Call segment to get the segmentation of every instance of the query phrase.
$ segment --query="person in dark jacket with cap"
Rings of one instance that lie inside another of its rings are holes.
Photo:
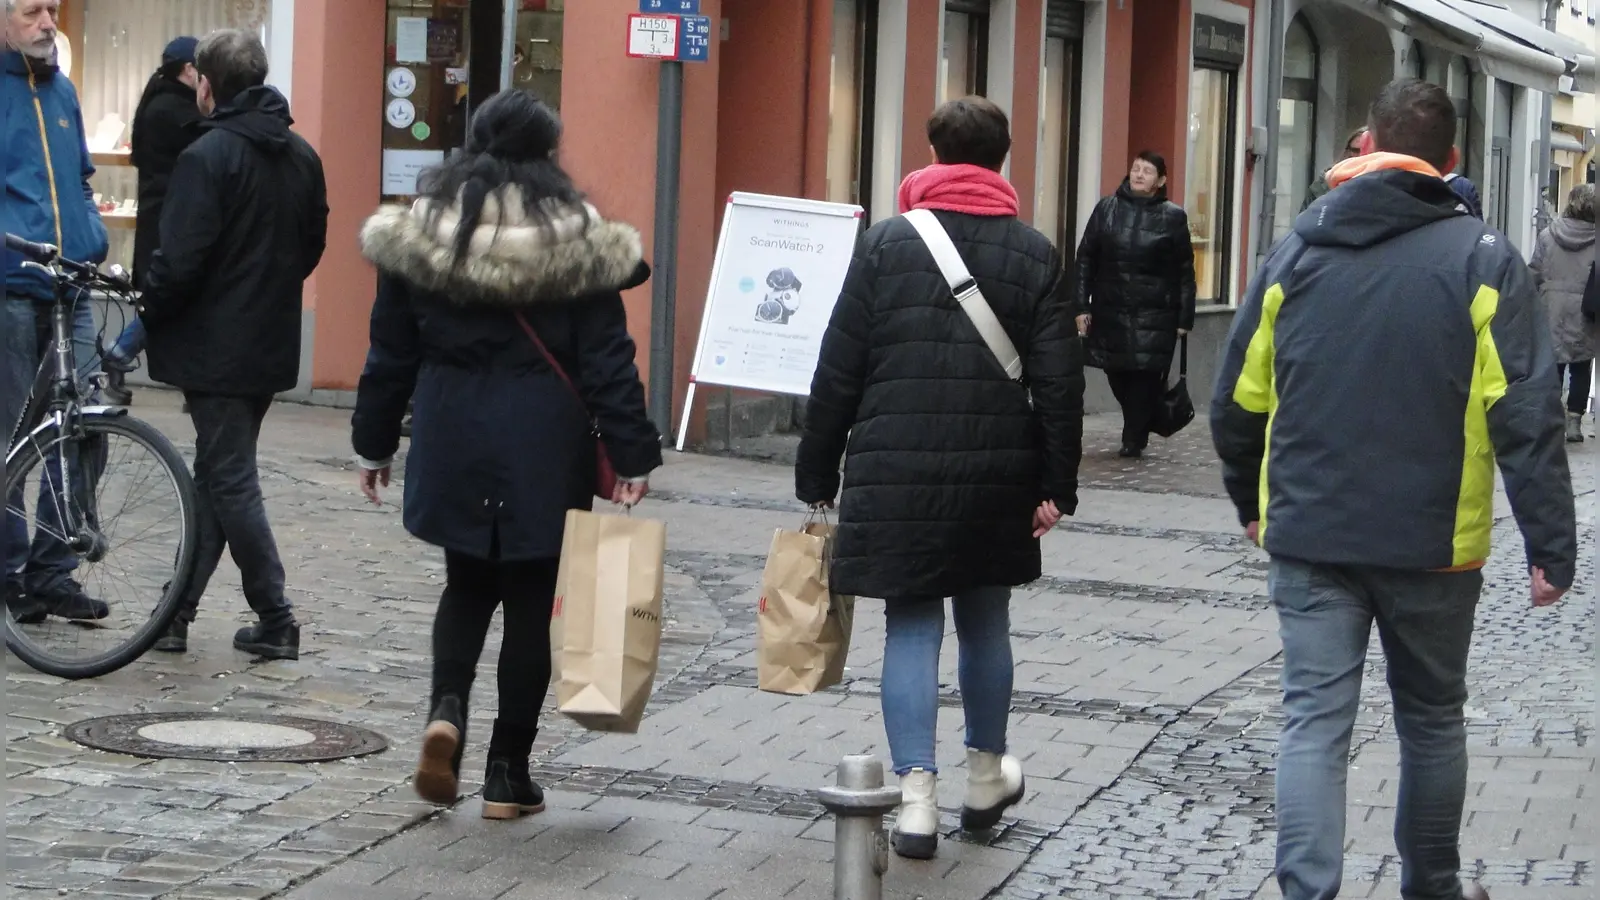
[[[173,39],[164,50],[161,66],[148,81],[132,120],[131,161],[138,173],[138,208],[133,255],[133,278],[140,287],[159,238],[159,224],[170,177],[180,154],[201,134],[196,125],[203,119],[197,106],[195,86],[199,78],[194,63],[198,39],[188,35]],[[105,395],[109,401],[125,406],[132,399],[125,385],[124,375],[135,367],[138,355],[143,352],[146,335],[143,321],[135,317],[104,355],[108,384]]]
[[[139,311],[147,327],[150,376],[183,390],[197,433],[194,466],[201,526],[198,566],[171,630],[155,647],[160,651],[185,652],[188,629],[226,544],[242,574],[243,593],[260,621],[237,632],[234,647],[268,658],[297,659],[300,629],[284,593],[285,574],[265,511],[255,461],[260,428],[275,394],[295,388],[299,378],[303,283],[316,267],[325,247],[328,211],[322,162],[309,144],[293,132],[286,99],[265,83],[268,57],[258,37],[241,30],[224,30],[206,37],[196,51],[201,136],[179,156],[168,191],[183,200],[162,210],[159,242],[145,273]]]
[[[1277,879],[1285,900],[1324,900],[1340,893],[1345,842],[1347,767],[1371,633],[1375,626],[1385,654],[1401,756],[1394,835],[1401,863],[1400,895],[1410,898],[1485,898],[1482,888],[1461,883],[1460,829],[1468,782],[1465,708],[1469,654],[1495,523],[1496,463],[1521,533],[1532,607],[1553,605],[1575,581],[1578,531],[1554,358],[1530,269],[1504,235],[1468,214],[1441,174],[1455,167],[1455,109],[1444,88],[1403,78],[1384,87],[1371,107],[1367,154],[1333,167],[1330,192],[1297,219],[1294,230],[1273,248],[1240,307],[1224,356],[1210,415],[1225,485],[1245,530],[1272,558],[1268,582],[1282,637],[1284,717],[1277,769]]]

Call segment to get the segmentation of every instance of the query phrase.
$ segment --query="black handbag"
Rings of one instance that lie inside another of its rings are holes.
[[[1164,438],[1172,437],[1193,421],[1196,413],[1187,388],[1187,364],[1188,338],[1186,334],[1179,339],[1179,379],[1166,389],[1151,425],[1152,432]],[[1170,377],[1170,369],[1165,377]]]
[[[1581,303],[1581,310],[1586,319],[1593,322],[1600,318],[1600,285],[1597,285],[1595,262],[1591,264]]]

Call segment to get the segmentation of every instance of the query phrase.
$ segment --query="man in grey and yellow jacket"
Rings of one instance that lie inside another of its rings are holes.
[[[1284,726],[1277,777],[1278,879],[1285,900],[1327,900],[1339,892],[1344,841],[1345,773],[1369,635],[1375,622],[1386,654],[1402,763],[1395,834],[1403,865],[1401,893],[1412,898],[1483,897],[1482,888],[1459,881],[1459,833],[1467,780],[1464,710],[1468,651],[1490,543],[1497,461],[1525,542],[1534,606],[1553,604],[1574,581],[1577,528],[1553,355],[1528,267],[1503,235],[1459,209],[1459,199],[1440,176],[1456,164],[1454,107],[1441,87],[1407,79],[1388,84],[1371,107],[1367,154],[1341,163],[1329,173],[1334,189],[1298,217],[1293,232],[1274,248],[1238,313],[1213,400],[1212,428],[1228,491],[1248,532],[1272,557],[1269,585],[1284,644]]]

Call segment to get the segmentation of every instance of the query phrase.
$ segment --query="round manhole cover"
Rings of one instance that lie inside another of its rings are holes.
[[[205,713],[152,713],[102,717],[71,724],[64,732],[69,739],[92,748],[146,758],[171,758],[222,761],[316,762],[372,754],[388,748],[386,739],[369,730],[333,722],[290,716]]]

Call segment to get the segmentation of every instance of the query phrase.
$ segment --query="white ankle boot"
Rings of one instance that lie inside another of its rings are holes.
[[[1005,810],[1021,801],[1025,793],[1025,781],[1020,761],[1013,756],[990,753],[969,748],[967,752],[968,780],[961,821],[962,829],[966,831],[982,831],[994,827],[1000,820]]]
[[[892,833],[893,848],[899,856],[914,859],[930,859],[934,857],[937,845],[939,817],[936,794],[936,774],[922,769],[914,769],[900,777],[902,801]]]

